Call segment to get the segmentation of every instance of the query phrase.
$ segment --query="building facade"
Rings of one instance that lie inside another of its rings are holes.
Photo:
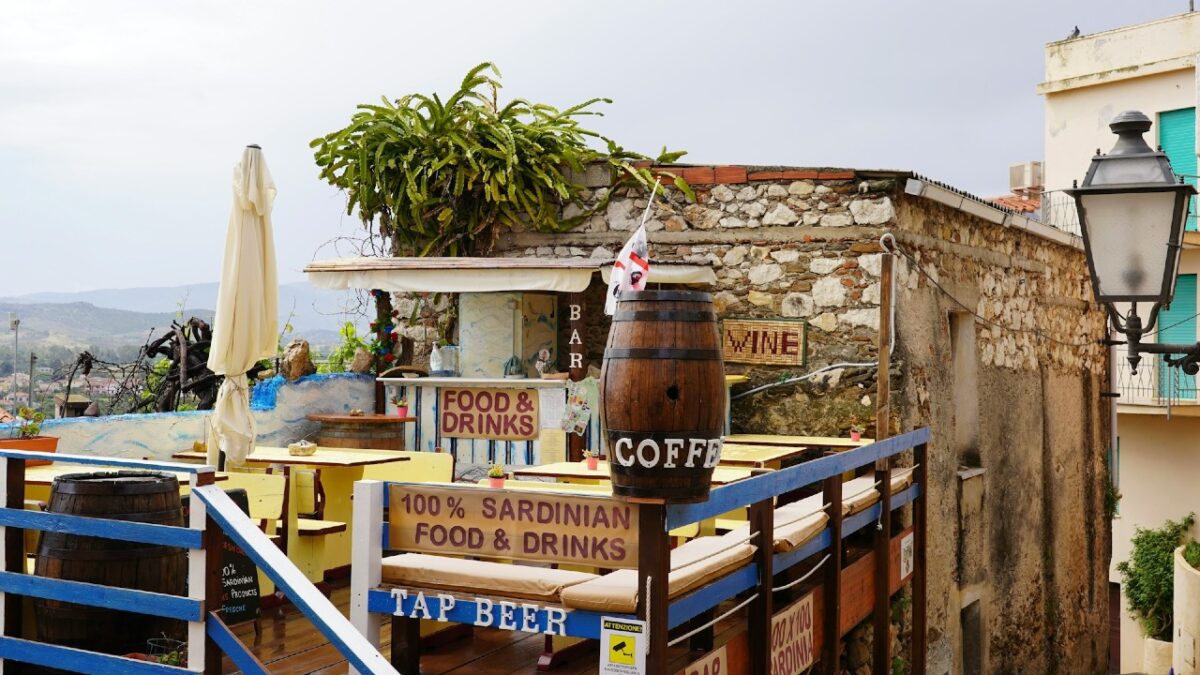
[[[1062,228],[1078,227],[1073,207],[1060,191],[1083,177],[1096,150],[1108,151],[1115,139],[1107,126],[1112,117],[1125,110],[1141,110],[1155,123],[1146,141],[1163,149],[1178,174],[1197,184],[1197,60],[1200,56],[1200,13],[1191,12],[1159,20],[1047,44],[1045,51],[1045,81],[1037,87],[1045,102],[1045,193],[1043,199],[1043,222]],[[1168,367],[1159,359],[1145,358],[1135,375],[1118,349],[1115,354],[1118,439],[1111,452],[1112,476],[1122,496],[1112,527],[1113,537],[1111,591],[1116,599],[1120,580],[1114,565],[1129,558],[1131,538],[1138,527],[1151,528],[1200,510],[1200,498],[1193,487],[1200,472],[1200,403],[1195,378]],[[1200,240],[1194,202],[1187,226],[1175,299],[1158,320],[1158,332],[1149,339],[1189,344],[1200,339],[1197,321],[1197,280],[1200,276]],[[1113,619],[1120,624],[1120,637],[1113,642],[1121,672],[1141,670],[1143,638],[1121,595]]]
[[[739,432],[845,434],[852,420],[874,415],[880,320],[891,314],[880,305],[885,283],[880,236],[890,232],[902,253],[894,258],[895,347],[891,351],[892,431],[931,425],[934,435],[929,458],[929,671],[935,675],[990,672],[1101,673],[1107,670],[1109,521],[1103,508],[1110,420],[1100,396],[1107,380],[1107,355],[1098,342],[1104,335],[1104,316],[1092,302],[1079,238],[940,184],[908,173],[789,167],[676,167],[697,190],[698,203],[655,206],[648,222],[651,256],[659,260],[711,265],[716,275],[714,294],[720,318],[798,319],[807,323],[807,361],[802,367],[727,363],[727,371],[746,374],[750,381],[734,390],[733,429]],[[575,231],[552,234],[513,232],[501,236],[493,255],[611,258],[636,227],[647,204],[644,193],[613,194],[606,210]],[[598,366],[607,322],[602,313],[604,286],[589,288],[591,361]],[[852,657],[868,652],[853,632],[847,641],[847,672],[871,672]],[[602,178],[592,185],[597,200],[610,190]]]

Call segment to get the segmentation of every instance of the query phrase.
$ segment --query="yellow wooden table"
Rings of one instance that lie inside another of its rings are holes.
[[[513,478],[528,478],[532,477],[553,478],[561,482],[578,483],[591,483],[608,482],[610,478],[608,461],[599,461],[596,470],[589,470],[584,460],[575,462],[561,462],[537,466],[523,467],[512,471]],[[712,485],[723,485],[750,477],[754,473],[751,468],[717,466],[712,473]]]
[[[81,473],[130,471],[134,470],[124,467],[55,463],[53,464],[28,467],[25,470],[26,499],[44,501],[49,501],[50,489],[54,480],[63,475]],[[181,497],[190,493],[190,474],[185,472],[155,472],[159,473],[172,473],[179,481]],[[227,480],[228,476],[222,472],[216,472],[215,481]]]
[[[764,468],[777,469],[781,468],[786,460],[796,457],[809,450],[808,446],[796,445],[792,446],[782,445],[759,445],[732,443],[725,443],[721,449],[720,464],[724,466],[742,466],[756,468]]]
[[[312,456],[292,456],[286,447],[257,446],[247,457],[247,464],[270,465],[280,465],[321,470],[321,482],[326,495],[324,519],[346,523],[347,528],[345,532],[329,534],[325,543],[325,570],[349,567],[352,539],[352,495],[354,482],[361,479],[364,466],[394,462],[409,461],[408,457],[399,451],[326,447],[320,446]],[[204,453],[185,451],[172,456],[177,459],[195,459],[203,457]],[[289,542],[298,541],[289,534]]]
[[[873,443],[875,439],[865,438],[855,441],[848,438],[787,435],[740,434],[730,434],[724,438],[726,445],[733,444],[767,445],[786,446],[807,446],[815,448],[848,449],[856,448]]]

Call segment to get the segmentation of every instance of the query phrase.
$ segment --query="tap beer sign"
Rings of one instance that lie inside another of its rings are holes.
[[[439,427],[441,435],[446,437],[509,440],[530,440],[538,438],[540,431],[539,424],[538,391],[531,389],[458,388],[446,388],[441,391],[439,411]]]
[[[803,366],[806,362],[806,345],[807,324],[802,320],[770,319],[724,319],[722,327],[722,343],[723,361],[728,362],[789,366]]]

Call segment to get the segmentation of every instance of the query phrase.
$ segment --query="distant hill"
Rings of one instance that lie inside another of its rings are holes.
[[[106,347],[143,344],[151,328],[157,334],[166,329],[179,314],[185,317],[196,316],[210,322],[215,307],[218,286],[215,282],[182,286],[111,289],[65,293],[47,292],[0,299],[0,319],[9,311],[17,312],[21,320],[21,338],[32,346],[36,343],[74,348],[87,346]],[[281,328],[289,318],[294,330],[289,337],[303,337],[315,346],[324,347],[338,342],[338,329],[345,320],[354,320],[361,326],[367,323],[359,317],[346,315],[346,307],[354,307],[355,299],[352,293],[318,289],[305,282],[281,284],[279,291],[279,319]]]

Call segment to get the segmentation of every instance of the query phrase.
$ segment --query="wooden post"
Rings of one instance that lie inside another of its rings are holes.
[[[750,673],[771,673],[771,631],[773,614],[773,567],[774,547],[773,498],[768,498],[751,505],[749,509],[750,532],[757,532],[755,559],[759,572],[757,597],[748,606],[748,624]]]
[[[891,473],[889,457],[876,461],[874,476],[879,485],[881,511],[874,543],[875,572],[874,577],[875,590],[873,624],[873,671],[880,673],[890,672],[890,594],[891,492]],[[876,425],[876,440],[882,440],[891,436],[890,387],[890,347],[895,328],[891,323],[893,296],[892,280],[894,255],[885,251],[881,261],[880,324],[878,354]]]
[[[24,508],[25,470],[25,459],[8,459],[3,460],[6,464],[6,493],[4,502],[7,508],[20,510]],[[24,528],[4,527],[5,555],[5,571],[12,573],[25,574]],[[3,634],[10,637],[22,638],[23,603],[28,601],[22,596],[14,593],[6,593],[4,597],[4,627]]]
[[[393,615],[391,619],[391,665],[402,675],[420,675],[420,620],[409,618],[405,616]],[[396,603],[402,602],[398,597]]]
[[[914,536],[914,569],[912,581],[913,609],[911,648],[911,675],[926,675],[927,643],[927,566],[926,562],[927,530],[927,497],[928,489],[927,474],[927,444],[921,444],[914,449],[914,460],[916,464],[914,483],[919,486],[919,494],[914,502],[913,514]]]
[[[821,659],[823,673],[827,675],[840,675],[840,613],[842,550],[842,479],[839,474],[825,478],[823,485],[823,502],[829,504],[829,526],[831,542],[825,567],[823,590],[824,607],[823,626],[823,639]]]
[[[889,460],[883,459],[878,462],[875,469],[875,480],[879,482],[880,502],[881,511],[875,535],[874,548],[875,567],[874,572],[874,588],[875,592],[873,622],[873,672],[885,673],[890,672],[890,554],[891,532],[891,471],[887,464]]]
[[[581,381],[586,375],[586,359],[587,351],[584,339],[586,332],[586,321],[583,314],[583,310],[585,306],[583,293],[573,293],[568,296],[568,318],[570,330],[570,336],[568,342],[569,359],[568,368],[569,379],[574,382]],[[567,452],[569,461],[579,461],[583,459],[584,441],[584,435],[572,432],[567,433],[568,445]],[[603,443],[602,439],[596,439],[596,443]]]
[[[639,516],[637,617],[647,622],[649,638],[646,666],[646,673],[667,673],[669,588],[668,581],[670,563],[669,538],[665,525],[665,509],[663,503],[639,503]],[[649,593],[647,593],[647,582],[649,578]]]
[[[211,517],[207,518],[203,541],[206,557],[205,607],[207,611],[220,612],[222,605],[222,564],[223,534],[218,524]],[[221,650],[211,637],[206,637],[204,675],[221,675],[223,667]]]

